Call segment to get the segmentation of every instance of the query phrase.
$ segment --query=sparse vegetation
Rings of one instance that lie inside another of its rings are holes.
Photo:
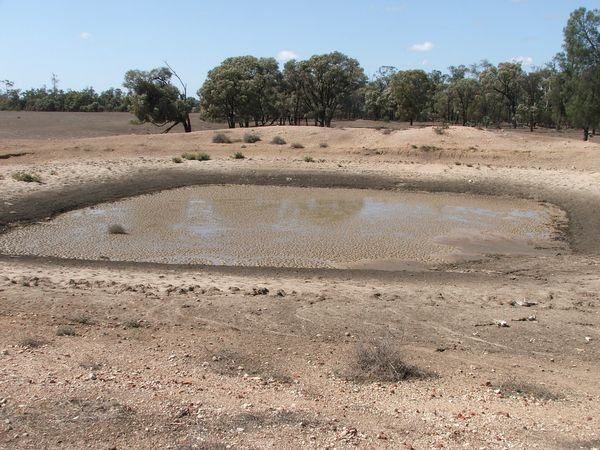
[[[513,380],[504,383],[499,387],[501,393],[508,396],[529,397],[538,400],[557,400],[561,397],[544,386],[524,383]]]
[[[436,151],[441,150],[439,147],[430,145],[422,145],[418,148],[422,151],[425,152]]]
[[[232,142],[230,138],[224,133],[218,133],[213,136],[212,141],[213,143],[224,144],[231,144]]]
[[[295,142],[297,143],[291,143],[291,148],[296,149],[302,149],[305,147],[300,143]]]
[[[59,325],[56,331],[56,335],[59,336],[76,336],[76,330],[72,327],[68,325]]]
[[[172,163],[173,162],[178,164],[183,162],[182,158],[180,157],[173,157],[172,159]]]
[[[328,148],[329,144],[326,142],[321,142],[319,145],[320,148]]]
[[[41,179],[38,175],[32,174],[25,172],[15,172],[17,173],[13,173],[12,178],[17,181],[27,182],[28,183],[32,182],[41,183]]]
[[[358,382],[396,382],[405,380],[423,378],[427,376],[427,373],[417,368],[406,363],[396,346],[388,339],[373,341],[358,344],[354,352],[350,369],[347,377]]]
[[[73,323],[74,322],[83,325],[90,325],[96,322],[88,315],[82,314],[72,318]]]
[[[108,228],[108,233],[112,235],[123,235],[128,234],[124,227],[122,225],[118,224],[110,224]]]
[[[255,133],[245,133],[243,137],[243,142],[248,143],[255,143],[261,141],[261,139],[259,135]]]
[[[304,162],[310,163],[314,162],[314,159],[310,156],[305,156],[304,158]]]
[[[183,153],[181,157],[186,160],[206,161],[211,159],[209,154],[205,153]]]
[[[142,320],[134,319],[132,319],[125,321],[124,324],[123,324],[125,328],[142,328],[144,325],[144,321]]]
[[[47,341],[43,339],[35,337],[23,337],[19,342],[19,346],[27,348],[37,348],[47,344]]]
[[[245,155],[240,151],[233,154],[232,157],[234,159],[245,159]]]
[[[280,145],[284,145],[288,142],[285,139],[280,136],[276,136],[271,140],[271,144]]]
[[[393,130],[389,128],[384,128],[382,132],[382,134],[386,135],[390,135],[391,134]]]

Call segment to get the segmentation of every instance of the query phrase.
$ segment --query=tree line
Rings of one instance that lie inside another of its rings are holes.
[[[199,100],[187,95],[187,86],[170,66],[147,71],[131,70],[125,76],[125,92],[115,88],[98,94],[90,88],[79,91],[58,90],[53,76],[53,87],[22,92],[13,88],[12,82],[4,81],[4,89],[0,91],[0,109],[20,109],[62,111],[131,111],[141,121],[167,127],[166,131],[181,123],[186,131],[191,131],[190,112],[199,111],[205,120],[228,122],[230,128],[280,124],[330,126],[334,119],[408,120],[412,125],[414,121],[441,121],[454,124],[488,126],[510,124],[514,127],[525,125],[532,130],[538,126],[559,129],[565,127],[582,128],[585,140],[600,124],[600,11],[579,8],[572,12],[564,29],[563,51],[545,66],[526,71],[520,62],[510,61],[494,65],[486,61],[470,65],[450,66],[448,72],[416,70],[398,70],[391,66],[382,66],[370,80],[357,60],[338,52],[314,56],[304,61],[290,60],[281,68],[275,59],[246,56],[228,58],[210,71],[203,85],[197,92]]]

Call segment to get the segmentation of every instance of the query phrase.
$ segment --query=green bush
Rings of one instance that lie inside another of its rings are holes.
[[[245,159],[245,157],[243,153],[241,152],[237,152],[232,155],[233,160],[234,159]]]
[[[183,161],[181,157],[173,157],[172,160],[175,163],[182,163]]]
[[[314,159],[310,156],[305,156],[304,158],[304,162],[310,163],[314,162]]]

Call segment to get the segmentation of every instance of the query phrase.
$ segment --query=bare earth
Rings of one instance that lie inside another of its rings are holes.
[[[271,127],[253,129],[263,140],[253,145],[240,142],[246,130],[223,130],[235,143],[212,144],[213,130],[163,135],[138,133],[125,114],[0,113],[0,230],[42,221],[60,212],[141,193],[196,184],[255,184],[289,186],[343,187],[484,194],[526,198],[552,203],[566,212],[569,226],[557,229],[557,239],[565,239],[570,249],[548,256],[501,257],[400,271],[183,266],[0,256],[0,448],[170,448],[174,449],[271,448],[487,448],[591,449],[600,447],[600,241],[596,236],[600,225],[600,145],[579,140],[579,133],[533,132],[452,127],[439,134],[430,127],[360,128],[368,122],[338,124],[337,128]],[[396,382],[361,380],[352,362],[361,343],[399,348],[406,363],[419,369],[422,377]],[[212,160],[174,163],[171,158],[185,152],[208,152]],[[18,171],[40,176],[41,183],[13,180]],[[289,143],[281,146],[268,143],[278,134]],[[230,158],[241,150],[247,159]],[[291,149],[290,143],[301,143],[305,148]]]

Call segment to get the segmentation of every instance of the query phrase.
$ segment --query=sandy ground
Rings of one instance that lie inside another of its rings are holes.
[[[598,143],[576,141],[576,134],[544,132],[532,133],[452,127],[439,134],[431,127],[387,131],[343,126],[332,129],[277,127],[255,129],[263,141],[247,145],[240,142],[246,130],[226,130],[233,144],[212,144],[213,130],[171,135],[110,135],[103,122],[85,138],[63,122],[62,134],[49,137],[32,129],[10,135],[3,128],[0,144],[0,227],[6,229],[45,219],[61,211],[164,188],[221,183],[420,190],[476,193],[528,198],[552,203],[566,211],[570,225],[556,233],[568,243],[571,251],[550,256],[497,258],[396,272],[336,270],[178,266],[1,256],[0,264],[0,448],[416,448],[600,448],[599,361],[600,355],[598,201],[600,196]],[[397,348],[408,365],[416,367],[417,378],[395,382],[359,379],[364,375],[353,364],[358,348],[366,343]],[[171,158],[185,152],[209,152],[211,161],[174,163]],[[17,171],[39,176],[41,183],[14,180]],[[289,143],[281,146],[268,143],[277,134]],[[230,158],[239,150],[247,159]]]

